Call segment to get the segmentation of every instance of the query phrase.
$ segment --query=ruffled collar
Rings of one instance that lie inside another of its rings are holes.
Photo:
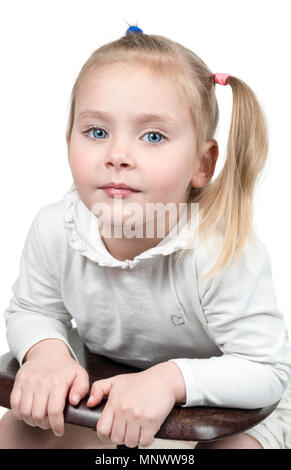
[[[189,224],[184,224],[183,228],[178,231],[175,225],[167,236],[155,246],[143,252],[132,260],[127,259],[124,261],[118,260],[111,255],[103,241],[100,233],[97,218],[85,205],[80,198],[77,191],[74,182],[65,194],[63,198],[64,210],[64,228],[67,234],[68,240],[71,247],[77,250],[83,255],[102,266],[117,267],[124,269],[134,267],[143,260],[149,259],[159,255],[167,255],[183,248],[191,235],[189,228]],[[177,235],[173,237],[174,230],[177,230]]]

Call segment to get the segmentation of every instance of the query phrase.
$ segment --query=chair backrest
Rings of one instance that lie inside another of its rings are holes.
[[[215,407],[186,407],[174,406],[172,410],[160,428],[155,437],[162,439],[198,441],[206,441],[220,439],[239,433],[251,428],[266,418],[275,409],[279,402],[273,405],[258,409],[239,409]],[[140,372],[136,368],[115,362],[105,357],[91,353],[81,340],[75,327],[70,332],[69,341],[80,363],[87,371],[89,375],[90,385],[95,381],[121,374]],[[88,397],[84,397],[77,406],[73,406],[67,401],[64,411],[64,422],[87,427],[94,429],[106,403],[106,399],[92,409],[86,406]],[[19,364],[12,354],[9,352],[0,357],[0,406],[10,408],[10,396]]]

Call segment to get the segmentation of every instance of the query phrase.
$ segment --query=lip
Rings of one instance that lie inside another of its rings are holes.
[[[138,192],[140,191],[136,189],[127,185],[124,183],[119,183],[109,182],[101,187],[101,189],[109,188],[113,188],[117,190],[122,189],[130,190],[130,191],[134,192]]]
[[[122,188],[118,189],[111,187],[105,187],[103,188],[102,188],[107,195],[111,197],[120,196],[123,198],[127,197],[134,194],[138,193],[140,191],[135,191],[128,189]]]

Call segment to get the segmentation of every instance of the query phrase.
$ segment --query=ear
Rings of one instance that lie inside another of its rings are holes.
[[[69,161],[70,146],[70,140],[67,132],[65,135],[66,145],[67,143],[67,157]]]
[[[217,141],[213,140],[210,140],[205,143],[202,155],[198,161],[194,174],[191,181],[193,187],[199,188],[207,185],[210,181],[214,173],[219,152],[218,145]]]

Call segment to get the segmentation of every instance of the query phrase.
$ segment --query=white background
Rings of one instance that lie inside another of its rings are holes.
[[[193,50],[215,72],[231,73],[246,82],[257,95],[267,118],[270,139],[269,158],[262,177],[257,185],[255,197],[255,227],[259,236],[268,249],[271,259],[274,283],[279,307],[285,314],[287,329],[291,332],[289,267],[291,258],[291,231],[289,218],[290,188],[290,122],[291,87],[289,1],[248,0],[238,1],[229,0],[129,1],[52,0],[48,2],[33,0],[0,3],[0,37],[1,59],[0,90],[1,95],[0,118],[1,142],[0,198],[1,216],[0,245],[1,254],[0,271],[0,355],[8,351],[3,313],[12,295],[11,287],[18,275],[20,258],[26,236],[32,220],[40,208],[61,199],[71,184],[72,178],[67,160],[65,130],[68,116],[70,92],[79,71],[91,53],[100,46],[125,34],[127,27],[126,21],[142,28],[145,33],[163,35]],[[220,120],[216,136],[220,149],[220,158],[214,177],[218,174],[224,162],[231,112],[232,100],[231,88],[217,85],[216,90],[220,111]],[[0,407],[0,416],[7,410]]]

